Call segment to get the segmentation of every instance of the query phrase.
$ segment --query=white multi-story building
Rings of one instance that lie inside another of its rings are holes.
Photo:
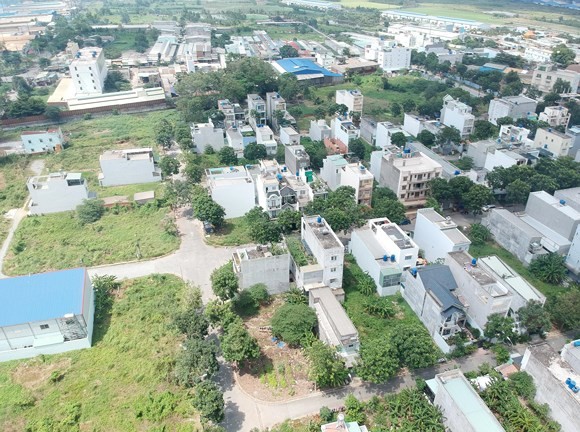
[[[318,141],[324,141],[324,139],[331,137],[332,133],[330,128],[324,119],[320,119],[318,120],[311,120],[310,125],[309,132],[309,136],[311,140]]]
[[[114,186],[155,182],[161,181],[161,171],[157,164],[157,160],[151,148],[136,148],[138,149],[116,150],[106,151],[101,155],[99,159],[101,170],[99,177],[99,182],[101,186]]]
[[[466,137],[473,133],[475,117],[472,113],[472,108],[466,104],[456,100],[448,94],[443,99],[443,107],[441,111],[441,123],[447,126],[454,127],[459,130],[462,138]]]
[[[530,130],[522,127],[518,127],[513,125],[502,125],[498,136],[502,143],[507,144],[528,146],[533,144],[533,140],[529,139]]]
[[[291,145],[300,145],[300,134],[292,127],[287,127],[281,127],[279,133],[281,145],[282,144],[286,146]]]
[[[544,64],[538,66],[533,72],[531,84],[543,92],[551,92],[555,83],[559,79],[560,79],[570,84],[570,93],[576,93],[580,84],[580,73],[572,70],[565,70],[559,69],[555,66],[550,64]]]
[[[542,128],[537,130],[534,142],[534,147],[548,150],[555,156],[553,157],[567,156],[572,145],[572,137],[551,128]]]
[[[556,198],[544,191],[530,192],[525,210],[526,215],[534,219],[540,223],[554,231],[566,239],[571,241],[575,236],[577,228],[580,224],[580,212],[573,207],[567,204],[565,200]]]
[[[375,146],[382,149],[386,148],[392,145],[391,139],[394,134],[399,133],[403,133],[408,139],[409,135],[406,130],[389,122],[378,122],[376,130],[376,139]]]
[[[471,242],[458,228],[457,224],[450,219],[442,216],[432,208],[424,208],[417,211],[416,221],[414,233],[414,240],[419,247],[423,250],[425,259],[430,262],[445,259],[447,253],[451,252],[468,251]]]
[[[495,99],[490,102],[488,113],[488,119],[492,124],[497,125],[497,119],[505,117],[511,117],[513,120],[517,120],[521,118],[527,118],[535,115],[535,111],[537,106],[537,101],[522,95],[518,96],[507,96],[500,99]]]
[[[310,166],[310,158],[304,147],[301,145],[289,145],[285,147],[285,164],[289,171],[291,175],[295,175],[302,170],[307,170]]]
[[[538,46],[528,45],[525,49],[523,56],[525,60],[536,63],[544,63],[550,61],[552,53],[552,50],[547,48]]]
[[[419,116],[413,114],[405,113],[404,116],[403,131],[415,137],[417,137],[424,129],[430,132],[435,136],[439,134],[444,127],[439,120],[431,120],[431,119]]]
[[[359,90],[336,90],[336,104],[344,104],[346,107],[347,105],[349,116],[351,112],[354,113],[362,114],[363,108],[363,100],[364,98],[362,94]]]
[[[571,115],[566,107],[561,106],[556,106],[546,107],[543,112],[539,114],[539,121],[543,121],[548,123],[550,127],[562,126],[567,127],[570,119]]]
[[[267,92],[266,95],[266,116],[267,120],[272,127],[277,131],[279,127],[279,121],[277,117],[277,112],[281,112],[284,116],[282,118],[285,124],[295,125],[296,122],[293,116],[288,113],[285,99],[280,96],[278,92]]]
[[[395,47],[391,48],[386,48],[378,52],[377,59],[379,65],[384,72],[393,72],[411,68],[410,67],[411,61],[411,49],[402,47]]]
[[[256,94],[247,94],[248,116],[248,121],[252,128],[256,129],[258,125],[266,125],[267,118],[266,117],[266,103],[260,95]]]
[[[270,217],[275,218],[282,209],[282,198],[280,190],[280,181],[275,173],[261,173],[255,178],[258,204]]]
[[[342,118],[341,116],[331,120],[332,138],[338,139],[348,147],[350,141],[356,139],[360,137],[360,130],[351,120]]]
[[[48,175],[31,177],[27,182],[27,187],[31,198],[29,206],[29,213],[35,215],[75,210],[78,205],[82,204],[84,200],[94,197],[94,194],[90,193],[87,187],[87,183],[82,177],[81,173],[68,173],[61,172],[57,173],[52,173]]]
[[[211,168],[206,171],[207,182],[212,199],[225,209],[225,218],[228,219],[244,216],[247,212],[256,206],[256,198],[253,178],[244,166],[234,166],[232,167]]]
[[[391,189],[405,206],[412,207],[421,206],[425,204],[430,186],[430,180],[441,176],[442,170],[442,165],[420,152],[405,149],[404,151],[396,152],[385,151],[374,152],[371,156],[371,170],[380,185]]]
[[[98,95],[104,93],[104,84],[107,74],[107,68],[105,62],[104,53],[101,47],[86,47],[81,49],[75,54],[74,58],[70,64],[69,69],[74,87],[76,96],[87,95]]]
[[[259,245],[251,247],[245,247],[238,249],[232,254],[232,258],[234,271],[238,277],[240,289],[244,290],[256,284],[263,284],[267,287],[269,294],[279,294],[288,290],[289,286],[290,264],[290,256],[283,243],[275,246],[278,252],[274,255],[272,248],[266,245]]]
[[[215,152],[217,152],[225,146],[225,136],[223,128],[215,127],[211,119],[208,119],[208,123],[194,123],[190,125],[191,134],[195,152],[199,154],[204,152],[207,146],[212,147]]]
[[[348,163],[342,155],[331,155],[324,159],[320,174],[321,179],[325,181],[331,190],[335,190],[339,187],[344,186],[351,186],[355,191],[355,198],[358,204],[371,205],[374,175],[360,163]]]
[[[241,125],[238,127],[232,127],[226,130],[226,141],[228,146],[233,148],[239,158],[243,156],[243,152],[247,145],[257,142],[256,134],[250,125]]]
[[[25,152],[30,154],[47,152],[62,149],[65,142],[65,138],[60,127],[56,129],[48,129],[45,131],[25,131],[21,133],[21,139]]]
[[[277,150],[277,143],[274,137],[274,134],[270,127],[266,125],[262,125],[258,124],[255,130],[256,134],[256,143],[260,144],[265,146],[268,155],[275,155]]]
[[[237,103],[232,103],[227,99],[223,99],[218,101],[218,110],[224,114],[224,123],[226,128],[235,127],[245,120],[245,114],[243,108]]]
[[[385,218],[369,219],[367,226],[353,231],[349,245],[349,252],[352,253],[361,269],[372,277],[375,283],[378,294],[382,296],[396,294],[399,290],[402,275],[404,271],[415,266],[417,261],[419,248],[399,226]]]
[[[580,225],[577,229],[572,241],[570,248],[566,257],[566,261],[565,262],[567,267],[575,274],[580,274]]]
[[[488,171],[492,171],[496,167],[501,167],[508,168],[515,165],[527,165],[527,159],[523,156],[518,153],[509,150],[503,149],[498,149],[492,148],[487,154],[485,159],[484,168]]]

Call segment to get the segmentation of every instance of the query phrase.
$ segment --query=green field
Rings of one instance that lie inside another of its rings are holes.
[[[251,243],[252,241],[248,234],[249,227],[246,222],[244,217],[227,219],[219,231],[206,237],[206,243],[215,246],[237,246]]]
[[[198,426],[197,417],[191,405],[188,392],[172,384],[170,378],[172,364],[179,350],[180,337],[171,324],[171,319],[184,296],[185,283],[173,276],[155,275],[125,282],[112,307],[110,317],[94,325],[93,348],[50,356],[41,356],[33,360],[13,361],[0,364],[0,430],[6,432],[29,431],[128,431],[190,431]],[[173,403],[163,405],[150,401],[163,395]],[[137,416],[140,410],[148,414]]]
[[[122,209],[117,213],[114,209],[108,210],[99,221],[83,226],[77,220],[74,212],[68,212],[29,217],[23,220],[17,230],[4,264],[5,273],[11,275],[20,275],[83,266],[90,266],[157,257],[175,250],[179,245],[179,238],[166,233],[164,229],[164,220],[168,212],[166,208],[158,209],[151,204],[133,209]]]

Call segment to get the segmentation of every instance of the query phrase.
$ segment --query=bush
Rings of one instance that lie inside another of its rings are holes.
[[[303,291],[296,287],[292,287],[291,289],[284,294],[284,299],[286,303],[291,304],[308,304],[308,299]]]
[[[105,212],[104,202],[101,200],[84,200],[82,204],[78,206],[76,210],[78,218],[82,225],[84,225],[98,221],[104,214]]]
[[[316,314],[313,309],[304,304],[283,304],[274,314],[271,321],[272,329],[272,333],[280,338],[290,345],[299,345],[304,337],[312,333],[317,323],[317,319]]]
[[[504,364],[510,360],[510,354],[508,350],[505,346],[498,344],[499,345],[494,345],[491,350],[495,355],[498,365]]]
[[[179,402],[178,397],[169,391],[165,391],[161,393],[151,393],[143,400],[137,401],[135,409],[136,418],[143,418],[150,421],[158,422],[164,419],[173,413]]]
[[[323,420],[325,422],[331,422],[334,416],[332,410],[325,406],[324,406],[320,408],[319,415],[322,421]]]
[[[529,401],[533,400],[535,396],[536,392],[536,388],[532,377],[527,373],[523,371],[514,373],[509,376],[509,381],[510,385],[515,391],[519,396]]]
[[[551,284],[560,284],[565,279],[566,273],[565,258],[559,254],[553,253],[542,255],[536,258],[530,263],[529,268],[530,273],[542,281]]]
[[[218,423],[224,419],[224,402],[223,395],[218,387],[215,383],[208,381],[204,381],[195,386],[195,391],[192,397],[192,404],[200,413],[202,420]]]
[[[491,237],[491,233],[488,228],[481,224],[477,223],[472,225],[469,232],[469,236],[472,241],[474,245],[481,245],[488,241]]]
[[[238,290],[239,286],[238,279],[234,273],[232,261],[228,261],[227,263],[213,271],[211,275],[212,290],[216,296],[225,301],[234,297]]]

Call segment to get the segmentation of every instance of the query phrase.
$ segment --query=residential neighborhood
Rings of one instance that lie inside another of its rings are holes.
[[[576,432],[580,403],[580,46],[578,6],[572,2],[527,1],[475,3],[295,0],[227,1],[221,0],[117,1],[39,0],[0,4],[0,378],[0,431],[79,431],[320,432],[416,431],[451,432],[527,431]]]

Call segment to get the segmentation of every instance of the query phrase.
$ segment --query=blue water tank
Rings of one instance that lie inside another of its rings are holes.
[[[383,261],[386,262],[388,261],[388,255],[384,255],[383,257]]]
[[[462,173],[461,172],[460,170],[455,170],[454,173],[454,175],[458,175]]]
[[[395,262],[396,258],[396,257],[393,253],[390,258],[392,262]]]
[[[559,201],[560,205],[565,205],[566,203],[566,201],[562,199]]]
[[[569,385],[571,381],[571,378],[568,377],[565,382],[566,385]]]
[[[580,340],[577,340],[573,342],[573,346],[576,347],[580,347]]]
[[[414,276],[418,275],[417,274],[417,268],[411,268],[411,274]]]
[[[296,176],[299,177],[299,171],[296,171]]]
[[[317,219],[317,223],[320,223],[318,224],[322,223],[322,217],[319,216]]]
[[[277,174],[277,178],[280,182],[283,178],[284,177],[280,174]]]
[[[477,264],[477,260],[476,258],[472,258],[471,264],[472,266],[476,266]]]

